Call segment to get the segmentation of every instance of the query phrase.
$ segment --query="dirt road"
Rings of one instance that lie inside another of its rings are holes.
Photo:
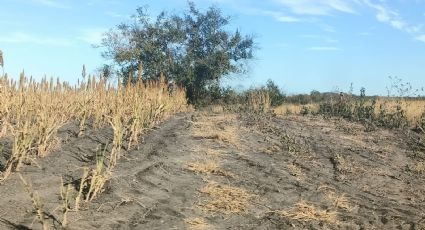
[[[425,229],[425,153],[410,142],[406,134],[400,131],[389,131],[384,129],[366,130],[363,125],[350,123],[342,120],[325,120],[321,118],[293,116],[280,117],[204,112],[198,112],[191,114],[182,114],[175,116],[145,135],[139,149],[128,151],[118,164],[103,193],[92,202],[84,203],[78,212],[72,211],[68,213],[68,229]],[[62,221],[60,192],[61,176],[66,183],[77,184],[82,174],[82,167],[93,164],[100,146],[104,146],[112,141],[112,133],[109,129],[91,130],[83,137],[76,137],[72,135],[77,127],[71,124],[61,129],[62,145],[47,157],[25,167],[22,174],[39,195],[44,207],[46,221],[51,229],[59,229]],[[41,229],[41,225],[37,222],[30,198],[18,176],[16,173],[0,187],[0,229]]]

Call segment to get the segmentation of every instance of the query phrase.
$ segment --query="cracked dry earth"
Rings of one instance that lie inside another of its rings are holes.
[[[173,117],[145,135],[139,149],[128,151],[120,161],[103,193],[92,202],[84,204],[79,212],[69,212],[69,229],[425,229],[425,151],[415,144],[407,133],[382,129],[366,132],[365,127],[342,120],[295,116],[275,117],[228,113],[196,112],[189,114],[181,114]],[[78,179],[82,173],[81,167],[93,163],[97,145],[109,143],[112,137],[111,129],[91,131],[81,138],[67,138],[60,148],[47,157],[38,161],[40,167],[26,166],[22,175],[32,182],[34,190],[40,195],[50,228],[60,229],[61,214],[59,190],[62,176],[69,183]],[[40,224],[36,221],[29,196],[25,192],[17,174],[0,186],[0,229],[41,229]],[[66,137],[75,127],[71,125],[61,130],[60,135]]]

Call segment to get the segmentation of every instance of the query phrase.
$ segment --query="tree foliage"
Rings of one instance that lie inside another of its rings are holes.
[[[189,2],[188,10],[181,14],[169,14],[165,12],[160,13],[153,21],[148,14],[146,6],[139,8],[131,23],[123,23],[106,33],[103,39],[102,44],[105,49],[102,56],[112,60],[118,68],[119,75],[123,77],[125,82],[134,80],[129,77],[139,75],[144,79],[157,79],[162,73],[169,79],[174,79],[177,83],[186,87],[189,99],[192,103],[207,92],[209,87],[215,87],[223,76],[228,76],[233,73],[243,73],[246,69],[248,60],[253,58],[254,42],[252,36],[243,36],[239,30],[229,33],[230,18],[223,15],[218,7],[210,7],[204,12],[198,9],[193,2]]]
[[[285,96],[275,82],[270,79],[269,79],[266,84],[266,89],[269,95],[271,103],[272,106],[276,106],[280,105],[284,102],[285,98]]]

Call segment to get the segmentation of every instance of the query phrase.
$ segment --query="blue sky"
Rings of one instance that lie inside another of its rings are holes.
[[[231,85],[247,87],[264,83],[269,77],[289,93],[307,93],[314,89],[322,91],[347,90],[352,82],[356,91],[362,86],[366,87],[368,94],[386,94],[386,87],[390,85],[389,76],[397,76],[419,88],[425,85],[425,0],[220,0],[194,0],[199,7],[204,8],[214,4],[222,9],[225,14],[233,18],[231,29],[239,28],[243,33],[255,35],[258,49],[247,76],[238,76],[229,81]],[[101,50],[92,48],[92,44],[98,44],[103,32],[122,22],[128,21],[137,6],[148,5],[153,16],[162,10],[181,12],[188,6],[185,0],[59,0],[0,0],[0,48],[5,54],[5,71],[15,79],[22,70],[38,79],[45,75],[59,78],[74,83],[81,74],[81,68],[84,63],[90,73],[106,61],[100,57]]]

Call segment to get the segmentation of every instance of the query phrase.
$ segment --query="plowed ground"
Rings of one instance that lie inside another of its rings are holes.
[[[359,124],[355,124],[342,120],[295,116],[275,117],[261,115],[203,112],[177,115],[144,135],[139,148],[125,152],[114,172],[103,193],[91,202],[84,203],[78,212],[72,211],[68,213],[68,229],[425,229],[425,154],[415,135],[406,131],[393,131],[377,128],[372,131]],[[111,129],[89,130],[83,137],[75,137],[74,133],[78,131],[76,124],[70,124],[60,130],[61,146],[47,157],[36,160],[37,164],[26,165],[21,174],[32,186],[44,205],[45,217],[50,229],[61,229],[62,220],[60,191],[61,179],[74,186],[72,192],[76,194],[78,182],[82,175],[82,167],[94,164],[99,146],[105,146],[113,140]],[[30,198],[16,172],[13,176],[0,186],[0,229],[41,229],[33,209]],[[4,150],[0,158],[0,166],[4,163],[8,153]],[[3,149],[8,149],[9,140],[2,140]]]

